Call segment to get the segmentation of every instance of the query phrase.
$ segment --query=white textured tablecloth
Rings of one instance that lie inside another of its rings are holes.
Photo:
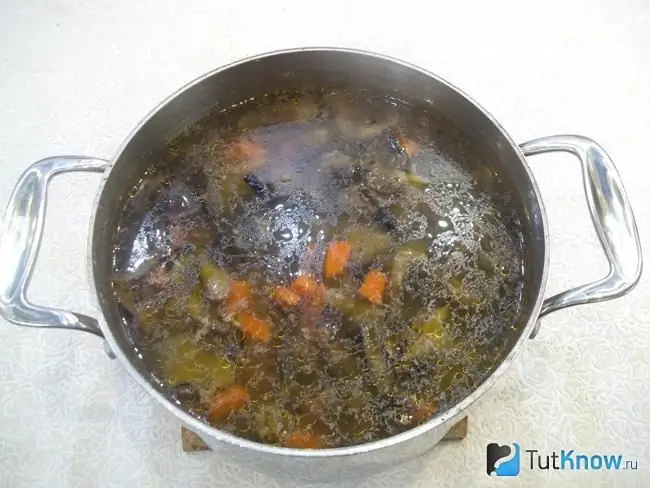
[[[16,0],[3,2],[0,12],[0,205],[4,208],[17,178],[30,163],[53,154],[80,154],[110,157],[136,123],[165,96],[193,78],[220,65],[242,57],[279,48],[315,45],[359,47],[402,58],[438,73],[480,101],[518,141],[554,133],[577,132],[599,140],[617,164],[635,210],[646,253],[650,255],[650,10],[647,0],[443,2],[379,1],[201,1]],[[529,342],[515,365],[474,411],[467,440],[441,445],[419,462],[349,486],[358,488],[399,487],[646,487],[650,486],[650,279],[647,273],[633,293],[619,300],[561,311],[546,318],[538,338]],[[20,328],[0,320],[0,487],[216,487],[291,486],[233,466],[209,453],[188,454],[181,452],[178,422],[140,390],[117,362],[107,359],[98,339],[81,333]],[[44,240],[29,295],[36,302],[96,315],[85,274],[87,226],[100,175],[69,175],[56,179],[51,186]],[[552,248],[548,294],[600,276],[607,268],[586,208],[578,162],[569,156],[551,155],[530,160],[548,210]],[[525,469],[515,478],[489,478],[485,471],[485,445],[492,442],[519,442],[523,448],[546,452],[570,449],[587,453],[618,453],[638,461],[638,471],[546,471]]]

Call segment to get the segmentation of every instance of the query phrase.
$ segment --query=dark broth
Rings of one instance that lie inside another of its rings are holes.
[[[522,280],[521,230],[513,213],[507,210],[507,195],[494,193],[496,177],[484,156],[463,145],[463,136],[446,119],[392,99],[339,90],[315,90],[307,92],[271,94],[225,111],[215,111],[152,157],[151,169],[132,192],[125,207],[115,247],[114,287],[125,321],[153,376],[179,405],[197,417],[235,435],[265,443],[302,448],[339,447],[372,441],[403,432],[452,406],[480,384],[508,350],[519,316]]]

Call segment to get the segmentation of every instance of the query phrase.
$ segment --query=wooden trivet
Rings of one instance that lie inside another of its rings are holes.
[[[185,427],[181,427],[181,431],[182,449],[186,452],[194,452],[211,450],[195,433]],[[466,417],[456,423],[448,432],[442,440],[462,440],[467,436],[468,430],[468,418]]]

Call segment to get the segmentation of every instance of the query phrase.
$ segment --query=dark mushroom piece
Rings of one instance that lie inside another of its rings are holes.
[[[254,192],[257,196],[265,199],[270,198],[271,194],[271,189],[269,185],[263,182],[253,173],[249,171],[244,177],[244,181],[252,188]]]
[[[197,386],[190,383],[180,383],[170,387],[170,393],[173,398],[179,402],[184,404],[191,403],[195,403],[200,402],[201,397]]]
[[[397,137],[391,132],[389,132],[387,137],[391,150],[396,154],[394,165],[396,167],[405,170],[407,174],[414,174],[414,166],[409,153],[403,146],[398,137]]]
[[[388,231],[396,231],[399,226],[399,221],[390,209],[390,208],[382,203],[380,198],[375,195],[371,189],[365,187],[361,190],[363,196],[376,207],[375,216],[375,220],[380,226]]]
[[[376,215],[376,220],[381,226],[389,231],[395,231],[399,228],[399,223],[397,219],[391,211],[386,207],[378,207]]]

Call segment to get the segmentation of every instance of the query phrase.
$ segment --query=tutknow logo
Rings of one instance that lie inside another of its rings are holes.
[[[487,472],[489,476],[518,476],[522,466],[531,470],[568,470],[577,471],[582,470],[586,471],[591,470],[638,470],[638,461],[624,458],[624,456],[616,454],[597,454],[591,455],[576,453],[574,449],[568,450],[563,449],[558,452],[554,451],[550,454],[541,455],[537,449],[526,449],[523,464],[521,460],[521,447],[516,443],[500,445],[496,443],[489,443],[486,450]]]
[[[498,476],[517,476],[520,471],[520,447],[517,443],[513,443],[512,446],[506,445],[501,446],[496,443],[489,443],[487,446],[487,474],[491,476],[494,472]]]

